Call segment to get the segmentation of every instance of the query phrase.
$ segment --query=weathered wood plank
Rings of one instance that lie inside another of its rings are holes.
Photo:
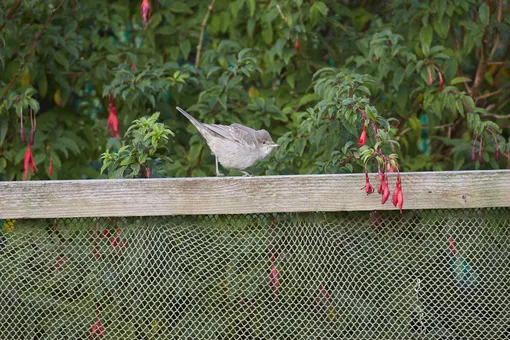
[[[112,180],[35,181],[25,182],[0,182],[0,218],[43,218],[76,217],[172,215],[219,214],[233,214],[275,212],[382,210],[394,209],[390,198],[384,206],[380,204],[381,196],[376,193],[368,196],[360,189],[364,184],[364,174],[349,174],[345,175],[315,175],[211,178],[187,178]],[[488,207],[510,207],[510,170],[496,171],[426,172],[402,174],[402,184],[405,198],[404,209],[465,208]],[[395,174],[390,174],[390,191],[394,188]],[[376,188],[377,174],[370,174],[371,181]]]

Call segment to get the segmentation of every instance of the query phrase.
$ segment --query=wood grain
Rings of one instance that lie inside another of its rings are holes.
[[[49,218],[72,217],[136,216],[263,213],[269,212],[350,211],[395,209],[391,203],[391,197],[385,205],[381,205],[381,196],[376,193],[368,196],[360,188],[365,184],[364,174],[348,174],[344,175],[308,175],[251,177],[140,179],[132,180],[95,180],[0,182],[0,218]],[[510,207],[510,170],[492,171],[432,172],[402,173],[402,183],[405,201],[403,210],[418,209],[503,207]],[[390,190],[393,191],[396,174],[390,174]],[[377,174],[369,174],[373,185],[377,187]]]

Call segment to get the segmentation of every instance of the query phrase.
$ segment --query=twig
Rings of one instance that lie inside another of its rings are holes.
[[[54,9],[46,21],[44,25],[38,33],[35,38],[31,48],[24,58],[24,62],[26,63],[31,55],[35,49],[37,43],[44,32],[47,28],[53,17],[66,1],[67,0],[62,0],[58,7]],[[22,65],[18,71],[12,79],[0,97],[1,100],[7,93],[14,83],[18,76],[19,72],[19,70],[24,66]]]
[[[276,6],[282,19],[288,24],[288,19],[287,19],[282,11],[280,6],[278,5],[280,4],[276,4]]]
[[[505,89],[510,87],[510,84],[507,84],[507,85],[495,91],[479,96],[474,99],[477,100],[484,99],[498,94],[499,94],[505,90]]]
[[[501,65],[510,64],[510,61],[494,61],[496,62],[492,61],[494,62],[488,62],[488,65]]]
[[[485,28],[482,40],[482,45],[480,48],[480,57],[475,73],[474,80],[472,88],[472,96],[476,96],[480,87],[483,83],[485,72],[487,66],[488,56],[487,50],[488,46],[487,35],[487,28]]]
[[[490,113],[481,113],[482,116],[488,116],[493,117],[497,119],[506,119],[510,118],[510,114],[506,115],[501,115]]]
[[[489,60],[491,60],[493,57],[499,44],[500,40],[500,34],[499,30],[498,30],[496,38],[492,48],[489,56]],[[503,1],[504,0],[499,0],[498,3],[498,10],[497,19],[498,23],[501,23],[502,19]]]
[[[17,0],[16,2],[11,9],[6,17],[7,19],[11,19],[14,14],[18,8],[22,1],[23,0]],[[4,24],[0,25],[0,32],[3,29],[4,25],[2,25]]]
[[[213,8],[214,4],[216,0],[212,0],[208,7],[208,9],[204,18],[202,22],[201,34],[200,35],[199,42],[196,49],[197,51],[195,62],[195,66],[197,69],[200,61],[201,50],[202,48],[204,34],[208,19]]]

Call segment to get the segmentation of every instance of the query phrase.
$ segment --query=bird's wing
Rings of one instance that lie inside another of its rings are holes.
[[[207,124],[207,127],[214,132],[222,137],[242,144],[255,145],[256,143],[256,131],[248,127],[238,124],[233,124],[229,126],[216,124]]]

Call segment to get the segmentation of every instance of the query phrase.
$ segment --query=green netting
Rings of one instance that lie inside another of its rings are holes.
[[[449,338],[508,338],[510,334],[510,240],[509,235],[510,209],[409,211],[402,216],[394,212],[360,213],[269,214],[224,216],[32,220],[4,221],[0,241],[0,338],[5,339],[79,338],[100,337],[118,339],[177,338],[206,339],[229,338],[291,339],[304,338],[428,339]]]

